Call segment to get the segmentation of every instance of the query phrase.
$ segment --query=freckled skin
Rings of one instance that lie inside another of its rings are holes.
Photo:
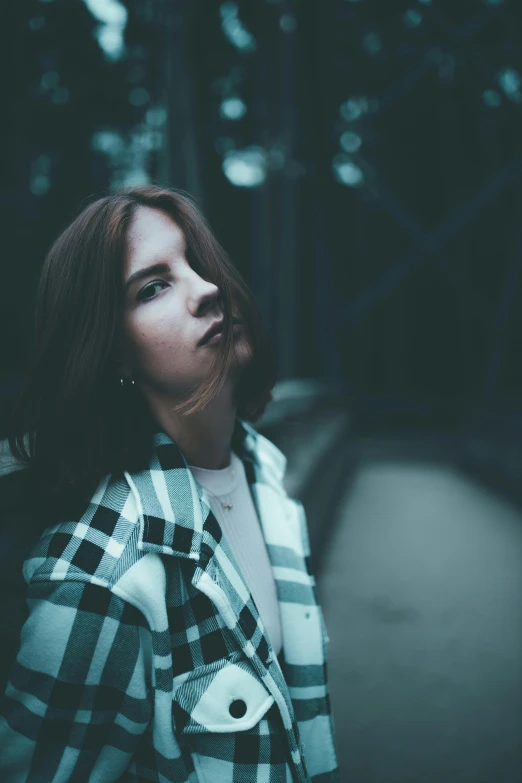
[[[146,399],[152,413],[165,432],[177,442],[189,464],[209,469],[220,469],[230,464],[230,446],[236,413],[234,390],[242,369],[251,359],[251,348],[241,328],[235,327],[234,355],[223,387],[204,408],[190,415],[177,414],[173,409],[180,400],[185,399],[207,375],[214,360],[217,345],[197,345],[212,323],[222,315],[217,285],[203,279],[190,267],[185,256],[185,242],[183,232],[171,218],[160,210],[140,206],[128,231],[128,250],[123,272],[123,284],[139,270],[158,262],[168,263],[168,272],[155,273],[132,284],[126,295],[118,360],[123,374],[132,376]],[[139,301],[139,296],[145,296],[147,300]]]
[[[196,345],[211,323],[222,315],[217,286],[199,276],[189,265],[185,255],[185,240],[182,230],[169,216],[159,210],[148,207],[139,207],[128,233],[128,251],[124,269],[124,283],[135,272],[157,261],[166,261],[170,267],[170,273],[155,273],[132,284],[126,295],[123,328],[125,364],[143,390],[176,399],[186,394],[207,375],[215,356],[215,346]],[[230,368],[232,373],[246,363],[250,357],[248,343],[241,333],[235,341],[236,355]],[[140,295],[146,297],[141,301],[136,300]]]

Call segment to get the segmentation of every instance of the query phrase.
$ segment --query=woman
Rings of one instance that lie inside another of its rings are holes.
[[[285,455],[251,426],[268,404],[275,378],[274,363],[254,298],[190,199],[180,192],[151,186],[129,189],[90,203],[58,238],[45,261],[37,297],[36,348],[10,443],[14,455],[29,465],[37,480],[43,531],[24,564],[29,611],[6,690],[0,732],[0,780],[9,781],[213,781],[322,781],[338,780],[325,666],[326,634],[308,562],[308,542],[304,509],[282,489]]]

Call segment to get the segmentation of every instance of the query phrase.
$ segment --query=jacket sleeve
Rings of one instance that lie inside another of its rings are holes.
[[[307,517],[303,504],[299,501],[295,501],[298,507],[301,538],[306,567],[309,574],[313,580],[312,590],[317,611],[322,639],[323,658],[322,665],[319,669],[320,673],[314,687],[315,697],[313,706],[309,704],[308,718],[300,722],[301,736],[305,743],[305,757],[309,761],[308,768],[312,783],[339,783],[339,773],[335,743],[335,728],[331,705],[327,671],[328,647],[329,639],[311,565],[311,552]]]
[[[140,612],[104,587],[79,581],[29,583],[28,590],[29,616],[23,627],[17,657],[12,667],[0,711],[0,779],[5,783],[53,782],[73,780],[77,783],[94,779],[110,783],[118,780],[127,768],[151,719],[152,701],[149,678],[150,674],[151,645],[150,632]]]

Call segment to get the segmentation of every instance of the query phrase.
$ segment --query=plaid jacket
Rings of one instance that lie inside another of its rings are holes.
[[[159,783],[286,783],[294,782],[333,783],[338,776],[326,675],[326,632],[309,563],[309,546],[304,509],[281,486],[287,459],[276,446],[241,419],[237,419],[231,446],[243,461],[275,577],[282,623],[284,658],[281,664],[274,654],[258,611],[212,511],[204,488],[194,478],[176,444],[164,432],[156,432],[149,470],[105,477],[80,517],[46,529],[24,564],[29,612],[6,690],[0,722],[0,779],[5,783],[119,782],[153,781]]]

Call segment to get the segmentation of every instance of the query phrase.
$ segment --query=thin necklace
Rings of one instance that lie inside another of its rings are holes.
[[[208,493],[218,501],[220,502],[223,508],[229,509],[229,510],[233,508],[233,503],[226,503],[222,502],[218,496],[217,496],[207,488],[207,493]],[[235,473],[236,472],[232,471],[232,478],[234,481],[235,477]]]
[[[220,500],[218,496],[217,496],[207,488],[205,488],[208,494],[209,494],[221,503],[222,507],[230,510],[231,509],[233,508],[233,503],[224,503]],[[233,469],[231,473],[232,477],[232,480],[236,479],[235,478],[235,472]]]
[[[221,503],[222,507],[228,509],[232,509],[233,507],[233,503],[224,503],[213,493],[210,490],[206,489],[207,493],[209,494]]]

